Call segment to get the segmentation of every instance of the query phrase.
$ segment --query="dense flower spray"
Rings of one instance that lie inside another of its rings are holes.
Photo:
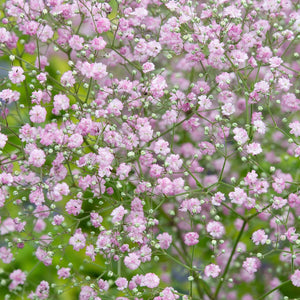
[[[213,0],[209,1],[185,0],[113,0],[109,1],[59,0],[9,0],[2,3],[0,37],[2,79],[0,85],[0,279],[0,294],[3,299],[81,299],[155,300],[280,299],[298,298],[300,294],[300,195],[299,191],[300,175],[300,83],[300,4],[293,0]]]

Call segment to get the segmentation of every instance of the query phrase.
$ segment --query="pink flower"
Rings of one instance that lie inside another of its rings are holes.
[[[247,258],[243,263],[243,267],[248,273],[253,274],[257,271],[260,266],[260,260],[258,258],[254,257],[249,257],[251,258]]]
[[[28,163],[36,167],[40,167],[44,164],[46,160],[46,156],[43,150],[39,149],[34,149],[30,154],[28,159]]]
[[[248,154],[257,155],[261,153],[262,153],[262,149],[260,144],[255,142],[253,143],[252,143],[246,146],[246,149]]]
[[[214,154],[216,150],[215,151],[215,146],[212,144],[208,142],[202,142],[198,144],[199,147],[202,155],[210,155],[210,156]]]
[[[156,274],[152,273],[147,273],[146,275],[142,276],[142,278],[140,286],[145,286],[152,289],[158,287],[160,280],[158,276]]]
[[[9,39],[9,32],[4,28],[0,28],[0,43],[4,43],[8,41]]]
[[[37,219],[37,220],[33,229],[34,231],[38,232],[42,232],[46,227],[46,223],[41,219]]]
[[[272,208],[276,209],[280,209],[287,204],[287,200],[281,197],[275,196],[274,195],[274,199],[272,204]]]
[[[73,35],[69,40],[69,44],[72,49],[78,51],[82,50],[83,48],[84,39],[81,37],[77,35]]]
[[[90,257],[92,261],[95,261],[95,258],[96,254],[95,249],[93,245],[88,245],[87,247],[86,245],[86,250],[85,254]]]
[[[100,37],[97,38],[97,37],[92,40],[91,40],[90,44],[93,49],[98,51],[104,49],[106,45],[107,44],[103,38],[103,37],[100,36]]]
[[[55,215],[53,219],[52,225],[57,225],[57,226],[62,224],[63,220],[64,222],[64,217],[61,215]]]
[[[98,20],[96,22],[96,26],[97,32],[101,34],[102,33],[108,31],[110,28],[110,20],[107,18],[105,18],[101,17],[103,18],[98,18]]]
[[[182,159],[179,158],[181,157],[177,154],[172,154],[168,156],[165,161],[165,165],[168,171],[170,170],[174,172],[179,171],[183,163]]]
[[[221,238],[225,232],[225,228],[224,227],[220,222],[215,221],[211,221],[207,224],[206,229],[210,235],[214,238]]]
[[[123,218],[125,214],[127,214],[128,211],[124,209],[124,208],[122,205],[118,207],[113,210],[111,214],[112,218],[112,223],[114,224],[118,222],[119,224]]]
[[[153,79],[151,83],[150,90],[153,95],[155,98],[159,98],[163,96],[164,94],[164,88],[165,90],[168,86],[163,76],[159,75]]]
[[[252,241],[253,241],[255,245],[260,245],[258,244],[264,245],[266,242],[268,238],[268,236],[266,235],[264,230],[259,230],[255,231],[252,235]]]
[[[215,278],[220,275],[221,270],[219,266],[215,264],[210,264],[205,267],[204,272],[205,276]]]
[[[98,282],[98,286],[100,290],[100,292],[107,291],[109,289],[109,285],[107,281],[102,279],[101,278]]]
[[[12,255],[10,248],[2,247],[0,249],[0,259],[4,262],[2,263],[8,264],[12,261],[13,257],[13,253]]]
[[[12,67],[11,71],[9,71],[8,76],[12,83],[17,84],[23,82],[25,80],[25,76],[23,75],[24,71],[21,67]]]
[[[108,104],[107,109],[107,113],[112,114],[116,116],[120,116],[121,114],[122,108],[123,110],[123,105],[121,101],[117,99],[114,99]]]
[[[140,266],[141,262],[139,258],[139,256],[134,253],[129,253],[124,259],[124,263],[126,267],[132,270],[135,270]]]
[[[152,252],[151,248],[146,245],[145,245],[140,248],[140,251],[138,251],[138,256],[139,254],[140,259],[142,262],[151,261],[151,256]]]
[[[212,103],[210,99],[205,95],[202,95],[198,97],[198,103],[199,107],[198,111],[210,109],[212,107]]]
[[[152,300],[175,300],[181,298],[179,297],[181,296],[177,295],[177,291],[170,287],[165,288],[161,293],[160,292],[161,297],[156,297]]]
[[[278,89],[282,90],[287,92],[290,88],[292,85],[291,81],[287,78],[282,77],[278,79],[278,84],[277,82]]]
[[[39,68],[44,71],[45,67],[48,66],[49,66],[48,58],[45,56],[41,56],[38,58],[36,58],[35,65],[36,68]]]
[[[198,237],[199,239],[199,234],[195,232],[189,232],[184,235],[184,243],[189,246],[191,246],[195,245],[199,242]]]
[[[119,167],[117,169],[116,175],[119,176],[120,181],[121,180],[123,180],[128,177],[128,175],[131,170],[131,166],[127,164],[123,163],[121,163]]]
[[[235,76],[231,73],[232,74],[225,72],[221,73],[220,75],[216,76],[216,82],[217,82],[219,87],[224,90],[229,88],[229,85],[234,77]]]
[[[219,192],[217,192],[212,198],[212,204],[216,206],[220,206],[223,200],[224,202],[225,200],[225,195],[223,193]]]
[[[188,211],[192,214],[199,214],[201,211],[201,204],[199,200],[195,198],[190,198],[192,199],[184,200],[181,204],[179,210],[187,212]]]
[[[157,240],[159,241],[160,248],[163,249],[168,249],[170,246],[172,242],[172,236],[169,234],[165,232],[165,233],[160,234],[157,236]]]
[[[39,260],[44,263],[45,266],[48,266],[52,264],[52,259],[48,252],[44,251],[42,248],[38,247],[38,248],[35,253],[35,254],[38,259]]]
[[[211,53],[221,55],[225,52],[223,48],[224,44],[225,43],[219,43],[221,42],[217,39],[212,40],[209,44],[208,47],[208,48],[210,52]]]
[[[38,30],[37,34],[39,38],[42,42],[47,42],[47,40],[52,38],[54,34],[53,30],[52,29],[49,25],[44,25],[46,26],[40,26]]]
[[[162,174],[164,170],[165,169],[157,164],[153,164],[153,166],[152,164],[149,171],[149,175],[154,178],[158,178],[161,177]]]
[[[285,235],[290,242],[294,242],[298,239],[299,235],[299,234],[296,233],[296,229],[294,227],[290,227],[286,233],[285,234]]]
[[[34,36],[36,34],[39,26],[39,23],[35,21],[28,21],[30,22],[25,22],[25,23],[22,29],[24,34],[29,34],[27,35]]]
[[[70,192],[69,186],[64,181],[63,183],[59,183],[55,185],[53,191],[54,199],[52,200],[57,201],[61,201],[63,195],[68,195]]]
[[[234,192],[230,192],[229,195],[229,197],[231,201],[231,203],[236,203],[234,204],[242,205],[245,201],[246,203],[247,197],[247,193],[242,189],[238,187],[235,187]]]
[[[153,149],[156,154],[159,154],[166,155],[170,152],[169,143],[166,141],[162,139],[159,139],[156,143],[155,141],[154,147]]]
[[[291,129],[290,133],[296,135],[294,136],[299,137],[300,135],[300,123],[299,121],[295,121],[291,123],[290,122],[289,126]]]
[[[269,60],[270,66],[272,68],[276,68],[280,66],[283,62],[283,61],[280,57],[276,56],[273,56],[275,57],[271,57]]]
[[[76,216],[80,213],[82,204],[82,201],[78,199],[71,199],[66,203],[65,208],[68,214],[74,214],[72,215]]]
[[[300,270],[296,270],[291,277],[292,284],[297,287],[300,287]]]
[[[90,218],[92,225],[96,228],[100,227],[103,220],[102,216],[101,216],[97,213],[90,213]]]
[[[157,184],[155,191],[158,193],[163,193],[167,195],[170,195],[174,193],[173,185],[172,181],[168,178],[159,178],[157,181],[158,186]]]
[[[61,78],[61,82],[63,86],[68,87],[73,87],[75,83],[76,82],[74,77],[72,71],[68,71],[64,73]]]
[[[95,296],[98,294],[89,286],[82,286],[81,289],[79,296],[79,300],[87,300],[91,299],[98,300],[101,298]]]
[[[295,207],[295,206],[300,204],[300,197],[296,194],[293,193],[289,194],[288,198],[288,202],[291,207]]]
[[[20,97],[20,93],[18,91],[14,91],[10,89],[5,89],[0,92],[0,98],[9,104],[13,102],[14,102],[18,101]]]
[[[100,249],[106,250],[107,248],[108,250],[111,245],[111,241],[110,232],[106,231],[102,231],[99,235],[96,242],[96,246]]]
[[[227,103],[223,105],[221,109],[222,110],[222,114],[226,116],[230,116],[231,115],[235,112],[235,108],[234,104],[230,103]]]
[[[84,140],[83,139],[82,135],[78,133],[74,133],[76,134],[71,135],[68,140],[68,147],[71,148],[76,148],[81,146]]]
[[[142,65],[143,71],[145,73],[147,73],[153,71],[155,68],[154,64],[150,62],[147,62]]]
[[[1,133],[0,134],[0,148],[4,148],[5,145],[8,139],[7,136]]]
[[[235,134],[234,138],[238,143],[239,144],[241,145],[246,143],[247,142],[249,138],[246,130],[242,128],[238,128],[238,127],[234,129],[233,132]]]
[[[69,244],[73,246],[73,248],[75,251],[79,251],[79,250],[84,248],[86,243],[86,238],[84,234],[82,232],[81,228],[80,228],[76,230],[74,234],[69,240]]]
[[[116,286],[117,284],[118,290],[122,290],[126,289],[128,285],[128,281],[127,279],[123,277],[119,277],[115,282]]]
[[[44,281],[41,281],[39,285],[38,285],[36,289],[35,294],[38,298],[38,299],[42,300],[47,299],[49,295],[49,291],[50,287],[48,282],[43,280]]]
[[[19,269],[15,270],[9,275],[9,277],[12,281],[9,286],[10,291],[11,290],[15,289],[18,285],[23,284],[25,284],[24,283],[26,279],[26,274]]]
[[[269,84],[265,81],[260,81],[256,83],[255,82],[254,88],[254,92],[260,93],[264,94],[268,92],[270,88]]]
[[[39,105],[34,105],[36,106],[33,106],[29,113],[30,115],[30,120],[34,123],[42,123],[44,122],[46,118],[47,112],[45,108]]]
[[[93,63],[91,64],[87,62],[81,63],[83,62],[79,62],[78,64],[78,68],[81,72],[82,74],[88,78],[92,78],[96,80],[99,80],[103,78],[107,75],[106,69],[106,65],[105,65],[101,63]]]
[[[265,63],[268,63],[269,60],[272,56],[272,52],[269,47],[262,47],[257,50],[257,54],[256,58],[259,60],[260,60]]]
[[[37,75],[37,79],[39,80],[41,84],[45,83],[47,79],[47,73],[41,73]]]
[[[247,173],[246,177],[244,179],[245,184],[250,186],[255,184],[257,181],[258,174],[257,174],[255,170],[251,170],[253,171]]]
[[[61,278],[66,279],[66,278],[70,277],[70,268],[60,268],[57,272],[59,278]]]

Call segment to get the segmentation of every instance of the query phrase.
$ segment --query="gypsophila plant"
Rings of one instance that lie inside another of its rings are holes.
[[[0,299],[148,300],[295,299],[300,296],[300,76],[300,2],[296,0],[172,0],[90,0],[2,0],[0,38],[1,71],[0,112]]]

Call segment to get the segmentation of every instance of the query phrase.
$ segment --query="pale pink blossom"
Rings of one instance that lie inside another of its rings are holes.
[[[0,133],[0,148],[4,148],[8,139],[8,137],[4,134]]]
[[[291,129],[290,133],[296,135],[294,136],[299,137],[300,135],[300,123],[299,121],[295,121],[291,123],[290,122],[289,126]]]
[[[264,230],[259,230],[255,231],[252,235],[252,241],[253,241],[255,245],[260,245],[258,244],[264,245],[266,242],[268,238],[268,236],[266,235]]]
[[[127,279],[123,277],[119,277],[115,282],[116,285],[119,291],[120,289],[121,291],[127,288],[128,286],[128,281]]]
[[[255,142],[252,143],[246,146],[246,149],[248,154],[257,155],[261,153],[262,153],[262,149],[260,144]]]
[[[208,223],[206,227],[207,232],[214,238],[220,238],[224,235],[225,231],[225,229],[223,225],[219,222],[215,221],[212,221]]]
[[[33,106],[29,113],[30,117],[30,120],[34,123],[41,123],[45,122],[46,117],[47,113],[46,109],[43,107],[39,105],[34,105],[36,106]]]
[[[141,262],[138,255],[134,253],[129,253],[124,259],[124,263],[126,267],[132,270],[135,270],[140,266]]]
[[[297,269],[292,275],[291,278],[292,284],[297,287],[300,287],[300,270]]]
[[[285,234],[285,235],[290,242],[294,242],[298,239],[299,235],[300,234],[296,233],[296,231],[295,227],[290,227]]]
[[[11,71],[9,71],[8,76],[12,83],[17,84],[23,82],[25,80],[24,71],[21,67],[12,67]]]
[[[112,223],[116,223],[121,222],[125,214],[129,213],[128,212],[121,204],[120,206],[114,209],[111,214],[112,218]]]
[[[26,274],[22,271],[19,269],[15,270],[9,275],[9,277],[12,281],[9,286],[9,290],[13,290],[14,289],[19,285],[21,285],[25,283],[26,278]]]
[[[221,270],[219,266],[215,264],[210,264],[205,267],[204,272],[205,276],[214,278],[218,277],[219,273],[220,275]]]
[[[142,277],[141,283],[140,286],[145,286],[152,289],[158,287],[160,280],[158,276],[156,274],[152,273],[148,273],[143,276]]]
[[[34,149],[30,154],[28,159],[28,163],[36,167],[41,167],[46,161],[46,156],[43,150],[39,149]]]
[[[172,242],[172,236],[169,234],[165,232],[165,233],[160,234],[157,236],[157,240],[159,241],[160,248],[165,250],[169,248]]]
[[[243,267],[248,273],[253,274],[258,271],[258,267],[259,268],[261,264],[259,259],[255,257],[248,257],[243,263]]]
[[[194,232],[189,232],[184,235],[184,243],[189,246],[190,246],[197,245],[195,244],[199,243],[199,239],[198,241],[199,236],[198,233]]]
[[[61,268],[57,271],[58,277],[58,278],[62,278],[65,279],[69,277],[70,277],[70,270],[72,269],[68,268]]]

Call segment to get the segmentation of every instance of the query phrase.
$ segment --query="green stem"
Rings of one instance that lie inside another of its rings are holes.
[[[193,296],[193,280],[190,280],[189,295],[192,299]],[[193,263],[194,251],[194,247],[196,246],[193,246],[192,249],[191,265],[191,268],[193,268]],[[191,269],[190,274],[190,276],[194,277],[193,276],[193,272]]]
[[[221,202],[221,205],[225,207],[235,214],[244,221],[245,221],[245,217],[241,215],[237,212],[231,207],[226,204],[227,203]]]
[[[227,262],[225,269],[217,287],[214,295],[214,299],[217,299],[217,297],[222,286],[225,280],[227,274],[229,270],[230,266],[233,256],[234,255],[238,244],[241,238],[247,223],[247,222],[248,221],[244,220],[242,227],[236,240],[232,250],[228,261]]]
[[[194,270],[187,265],[181,262],[172,256],[170,255],[165,251],[163,253],[170,258],[175,262],[185,268],[191,271],[192,271]]]
[[[89,83],[88,90],[86,96],[85,103],[87,103],[90,93],[91,90],[92,80],[93,82],[92,78],[90,78]]]
[[[257,300],[264,299],[269,295],[275,291],[279,289],[283,286],[290,282],[290,280],[288,280],[284,282],[274,288],[261,296],[258,298],[257,299]]]

